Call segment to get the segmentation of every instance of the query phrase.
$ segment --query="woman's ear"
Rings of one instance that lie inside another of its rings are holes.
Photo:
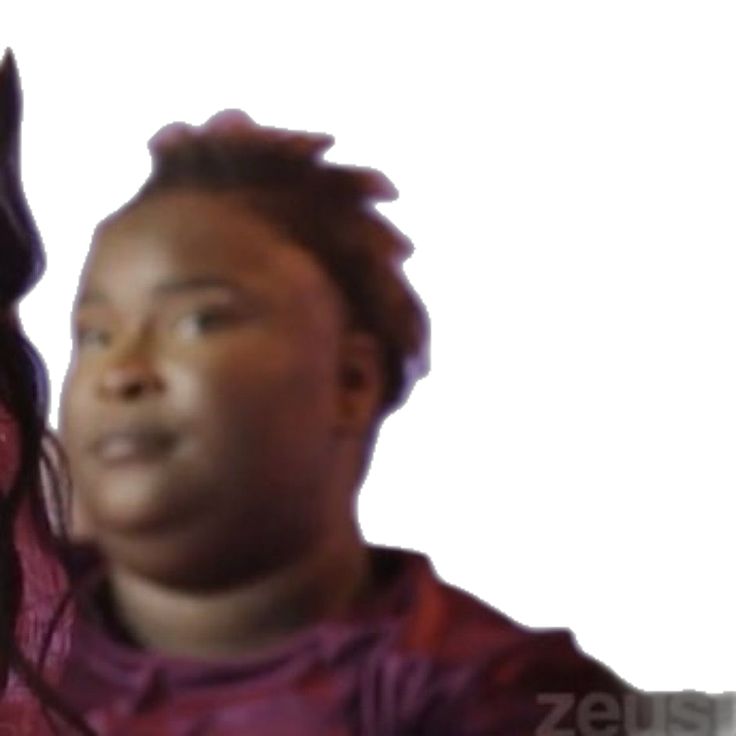
[[[364,437],[375,425],[384,393],[384,376],[381,346],[373,335],[365,332],[349,331],[344,335],[340,348],[338,427],[341,434]]]

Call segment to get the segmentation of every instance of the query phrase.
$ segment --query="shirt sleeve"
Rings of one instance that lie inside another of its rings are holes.
[[[537,633],[492,658],[482,667],[454,708],[443,728],[452,730],[426,730],[427,736],[452,733],[461,736],[507,736],[514,735],[545,736],[595,733],[617,736],[634,733],[639,697],[635,690],[598,662],[580,652],[568,631]]]
[[[67,576],[60,559],[55,555],[52,540],[43,536],[49,532],[37,521],[30,498],[26,496],[21,500],[14,519],[13,532],[13,541],[22,573],[23,584],[21,593],[20,610],[16,625],[15,637],[21,651],[30,661],[35,662],[44,650],[46,655],[46,676],[53,682],[60,662],[64,657],[68,648],[68,614],[54,622],[56,611],[67,589]],[[13,419],[4,408],[0,405],[0,496],[7,493],[13,482],[18,469],[20,449],[20,438]],[[23,691],[23,686],[18,677],[11,673],[6,694],[10,696],[16,690]]]

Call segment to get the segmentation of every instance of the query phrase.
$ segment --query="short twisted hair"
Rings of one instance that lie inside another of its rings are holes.
[[[327,163],[321,156],[333,143],[331,136],[295,132],[259,126],[242,112],[228,111],[219,114],[199,129],[178,123],[163,129],[150,142],[154,169],[127,209],[156,193],[178,189],[242,195],[244,205],[290,237],[295,243],[312,253],[345,297],[353,326],[374,335],[381,347],[385,382],[381,417],[403,402],[416,380],[426,373],[429,324],[426,311],[404,275],[402,265],[413,249],[409,240],[374,208],[376,202],[394,199],[398,192],[382,173],[369,169]]]

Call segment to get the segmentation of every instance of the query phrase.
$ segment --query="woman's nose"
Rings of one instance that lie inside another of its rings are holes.
[[[104,398],[128,401],[142,398],[159,393],[163,389],[164,383],[159,371],[151,359],[139,354],[119,358],[105,368],[99,384],[101,394]]]

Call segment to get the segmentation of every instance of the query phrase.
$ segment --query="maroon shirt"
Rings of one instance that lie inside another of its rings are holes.
[[[137,734],[154,736],[243,736],[482,736],[534,733],[550,710],[536,702],[536,695],[545,692],[609,692],[620,698],[625,688],[608,670],[578,652],[568,631],[534,631],[523,628],[474,598],[439,581],[426,558],[406,551],[372,548],[375,570],[384,582],[380,594],[345,618],[323,622],[265,653],[216,664],[167,657],[135,649],[112,637],[83,604],[72,628],[71,649],[62,686],[67,697],[102,735]]]
[[[67,586],[67,578],[64,569],[52,550],[49,540],[38,538],[38,525],[34,520],[30,500],[24,497],[15,520],[14,539],[23,573],[21,615],[17,621],[15,635],[22,652],[29,661],[37,663],[54,613],[58,610]],[[11,671],[5,692],[0,691],[0,736],[42,736],[47,733],[45,721],[38,703],[18,676]],[[16,425],[0,404],[0,494],[6,493],[13,481],[19,465],[19,439]],[[45,657],[44,675],[51,684],[58,683],[61,670],[67,655],[71,630],[71,610],[63,610],[55,635],[51,639]],[[2,605],[2,591],[0,591],[0,605]]]

